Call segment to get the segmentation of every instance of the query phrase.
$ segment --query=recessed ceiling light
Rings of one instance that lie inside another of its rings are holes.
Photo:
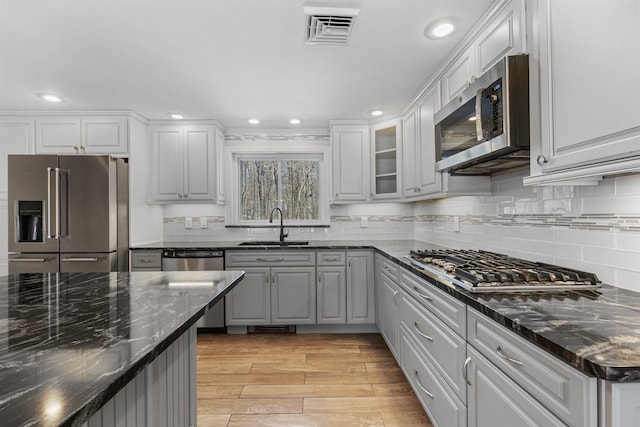
[[[439,39],[445,37],[449,35],[454,31],[455,27],[455,19],[448,17],[436,20],[427,25],[424,31],[424,35],[428,38],[433,39]]]
[[[293,118],[289,120],[289,123],[295,125],[300,124],[301,122],[301,120]]]
[[[249,119],[248,118],[248,123],[255,125],[260,123],[261,122],[257,119],[253,118]]]
[[[167,113],[167,115],[171,117],[173,119],[179,120],[183,119],[183,115],[175,113]]]
[[[61,98],[53,94],[41,93],[42,94],[38,94],[38,95],[40,98],[49,102],[56,103],[60,102],[63,100]]]
[[[370,115],[375,116],[380,116],[384,113],[383,112],[382,110],[373,110],[369,112]]]

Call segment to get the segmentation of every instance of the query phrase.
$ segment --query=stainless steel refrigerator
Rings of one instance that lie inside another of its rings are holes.
[[[103,155],[8,155],[8,180],[9,222],[8,227],[9,273],[72,272],[95,272],[128,271],[128,165],[125,159],[118,159]]]

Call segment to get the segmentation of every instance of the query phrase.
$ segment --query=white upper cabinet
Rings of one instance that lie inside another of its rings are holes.
[[[103,154],[128,155],[128,118],[120,116],[43,116],[35,118],[35,153],[40,154]]]
[[[333,124],[331,130],[332,171],[333,181],[332,203],[363,201],[368,200],[369,190],[369,170],[370,149],[369,128],[368,124]]]
[[[401,159],[399,147],[402,140],[402,128],[400,119],[376,124],[371,127],[372,151],[372,171],[371,192],[370,196],[372,200],[390,199],[399,197],[400,189],[400,181]]]
[[[511,0],[499,4],[491,19],[467,49],[462,52],[446,69],[441,79],[441,94],[443,106],[456,97],[462,91],[505,56],[526,52],[525,15],[524,0]]]
[[[528,2],[527,6],[536,32],[530,33],[533,61],[540,68],[532,68],[531,94],[532,98],[532,125],[531,176],[524,179],[526,185],[554,184],[595,184],[606,175],[640,171],[640,54],[640,2],[627,0],[587,1],[572,0],[556,1],[542,0]]]
[[[214,202],[218,190],[216,186],[215,148],[215,126],[192,126],[152,125],[150,129],[153,151],[152,176],[152,200],[163,202]]]
[[[471,47],[461,54],[462,55],[449,66],[441,79],[441,85],[443,105],[447,103],[453,99],[472,83],[477,77],[476,68],[476,61],[474,55],[475,50]]]

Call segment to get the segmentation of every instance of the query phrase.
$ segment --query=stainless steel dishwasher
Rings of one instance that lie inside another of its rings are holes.
[[[214,250],[164,250],[162,253],[162,271],[194,271],[217,270],[224,270],[224,251]],[[224,299],[215,304],[195,325],[199,328],[223,330],[225,326],[224,317]]]

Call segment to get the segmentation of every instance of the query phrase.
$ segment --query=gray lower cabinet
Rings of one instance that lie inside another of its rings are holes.
[[[425,409],[434,426],[443,427],[463,427],[467,425],[467,408],[461,400],[447,386],[445,382],[439,375],[436,369],[415,343],[406,329],[401,326],[400,359],[400,365],[420,402]],[[486,426],[520,426],[517,424],[506,424],[494,423]]]
[[[318,251],[316,256],[317,260],[317,281],[316,286],[317,294],[316,298],[317,308],[317,315],[316,313],[317,324],[346,324],[347,317],[346,312],[347,305],[346,300],[346,251]]]
[[[232,326],[316,324],[316,287],[315,252],[311,251],[226,251],[225,263],[228,270],[245,270],[245,278],[225,296],[225,317],[226,325]]]
[[[267,267],[262,268],[258,267],[249,267],[241,269],[245,271],[244,279],[232,289],[225,297],[225,325],[267,325],[271,324],[271,290],[270,285],[271,269]]]
[[[468,427],[509,426],[567,426],[542,405],[472,347],[470,345],[468,351],[470,359],[467,369],[467,375],[469,379],[468,394]]]
[[[317,266],[317,324],[346,324],[346,270],[344,266]]]
[[[276,325],[291,325],[316,324],[316,296],[315,267],[275,267],[271,269],[271,324]]]
[[[396,358],[399,359],[399,302],[400,294],[398,280],[399,267],[391,261],[380,255],[376,254],[375,260],[376,282],[377,312],[377,324],[381,334],[385,340],[389,348]]]
[[[450,295],[412,272],[398,266],[397,276],[381,268],[386,259],[379,256],[376,260],[376,287],[378,294],[378,327],[435,426],[466,426],[477,427],[510,426],[560,426],[598,427],[598,380],[587,376]],[[632,411],[624,414],[615,408],[612,397],[614,384],[607,384],[601,389],[600,410],[608,418],[602,425],[625,425],[610,421],[630,418]],[[394,349],[394,317],[399,317],[399,350]],[[398,294],[392,278],[400,277],[400,289]]]
[[[374,257],[372,251],[347,251],[347,324],[374,324],[376,320],[375,313],[375,298],[374,291],[375,287],[374,278]]]

